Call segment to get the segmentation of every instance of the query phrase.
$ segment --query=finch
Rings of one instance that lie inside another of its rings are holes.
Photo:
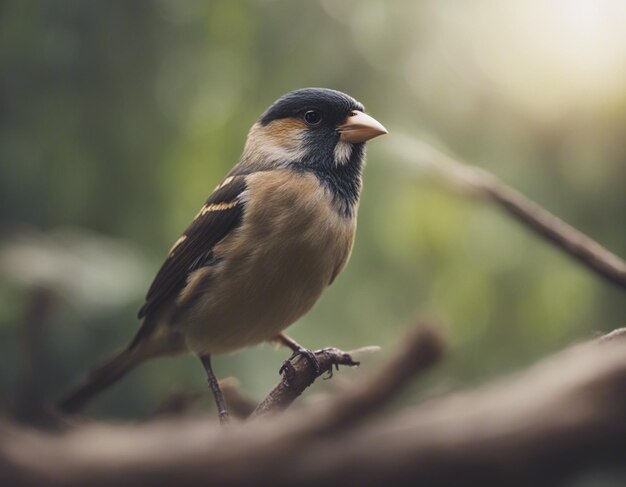
[[[219,384],[211,366],[210,356],[269,341],[278,341],[308,358],[314,360],[313,354],[281,332],[308,311],[344,268],[351,254],[362,182],[366,141],[388,132],[379,122],[365,113],[363,105],[344,93],[323,88],[306,88],[286,94],[269,107],[250,129],[241,158],[211,194],[188,227],[174,243],[148,291],[138,315],[142,325],[128,346],[91,371],[85,381],[58,405],[62,412],[75,413],[90,399],[146,360],[162,356],[191,352],[200,358],[216,401],[220,421],[227,422],[228,415]]]

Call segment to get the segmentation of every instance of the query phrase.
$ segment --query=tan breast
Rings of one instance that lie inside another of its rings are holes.
[[[198,273],[193,293],[202,297],[194,300],[184,326],[188,345],[194,351],[204,353],[224,352],[271,339],[310,309],[333,279],[344,267],[350,255],[355,231],[355,220],[343,217],[332,208],[330,196],[314,175],[299,174],[286,170],[252,174],[248,178],[247,203],[242,225],[215,247],[215,256],[224,260],[214,267]]]

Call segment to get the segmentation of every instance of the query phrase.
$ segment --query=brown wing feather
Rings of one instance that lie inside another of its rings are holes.
[[[146,317],[172,296],[183,288],[190,273],[197,269],[210,264],[213,258],[213,247],[217,243],[240,224],[242,218],[244,205],[240,198],[242,192],[246,189],[245,176],[237,176],[219,187],[212,193],[194,220],[174,246],[156,276],[146,296],[146,300],[138,314],[139,319]]]

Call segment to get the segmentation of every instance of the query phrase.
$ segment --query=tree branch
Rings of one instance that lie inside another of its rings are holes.
[[[387,364],[370,378],[344,392],[335,400],[327,401],[326,407],[321,406],[314,416],[317,421],[309,420],[306,424],[306,430],[319,432],[324,431],[354,422],[380,407],[390,397],[418,373],[429,368],[441,357],[444,347],[443,340],[434,327],[427,323],[420,323],[407,333],[400,348]],[[306,360],[299,360],[294,366],[294,377],[288,379],[284,374],[281,381],[256,408],[251,417],[255,418],[283,410],[295,400],[316,378],[325,373],[332,373],[332,367],[340,365],[356,365],[351,356],[362,351],[360,350],[346,353],[333,348],[329,348],[315,352],[320,364],[320,372],[316,375],[312,365]]]
[[[328,413],[317,408],[297,411],[224,429],[211,422],[188,419],[162,420],[140,425],[83,425],[63,435],[50,435],[0,423],[0,481],[1,485],[110,486],[150,485],[155,487],[171,485],[210,486],[259,485],[289,486],[334,484],[373,486],[398,482],[434,486],[455,486],[461,478],[478,485],[553,485],[600,465],[624,469],[623,454],[626,448],[626,344],[623,340],[594,341],[560,353],[519,374],[477,389],[427,401],[421,405],[350,428],[315,429],[316,435],[303,435],[302,423],[332,424],[315,418]],[[354,400],[365,397],[365,388],[358,394],[348,391]],[[355,404],[341,396],[333,404]],[[407,366],[398,354],[396,365]],[[383,398],[387,393],[376,392],[372,397]]]
[[[371,376],[363,380],[336,397],[319,406],[316,411],[299,430],[301,434],[307,433],[321,434],[346,428],[355,424],[372,413],[378,410],[395,394],[411,381],[437,363],[442,356],[445,348],[444,340],[435,327],[429,323],[423,322],[410,329],[403,339],[397,351],[384,366]]]
[[[460,162],[445,154],[412,138],[399,136],[388,142],[387,146],[397,159],[409,164],[414,168],[426,170],[429,175],[434,175],[448,185],[467,194],[481,197],[493,202],[535,233],[606,280],[626,289],[626,262],[580,231],[574,228],[522,194],[503,183],[492,174],[482,169]]]
[[[589,237],[549,212],[517,191],[494,180],[492,185],[486,188],[490,197],[506,211],[536,233],[552,243],[599,275],[622,288],[626,288],[626,262],[606,249]]]
[[[332,368],[340,365],[351,366],[356,366],[360,363],[354,361],[349,353],[333,348],[327,348],[313,352],[319,364],[319,371],[316,372],[312,364],[306,359],[297,360],[292,365],[291,373],[284,372],[279,383],[256,408],[250,418],[255,418],[284,410],[308,387],[319,377],[326,373],[332,374]]]

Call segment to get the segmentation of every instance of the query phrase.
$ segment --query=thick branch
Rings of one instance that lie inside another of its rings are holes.
[[[320,435],[294,435],[299,423],[315,420],[316,410],[285,413],[279,417],[235,425],[225,431],[206,421],[190,420],[164,421],[132,426],[84,426],[62,436],[45,435],[8,425],[0,429],[0,481],[1,485],[110,486],[150,485],[155,487],[175,484],[192,486],[267,485],[281,486],[326,484],[372,486],[397,482],[434,486],[457,486],[460,480],[477,485],[555,485],[574,474],[602,464],[624,469],[623,456],[626,447],[626,344],[623,339],[576,346],[513,377],[476,390],[432,400],[402,412],[348,429],[330,430]]]
[[[563,221],[523,195],[505,184],[487,171],[458,161],[440,152],[429,146],[409,137],[397,137],[387,145],[389,150],[401,160],[408,163],[414,168],[424,169],[431,175],[435,175],[454,188],[473,195],[477,195],[492,201],[532,231],[581,263],[598,275],[622,288],[626,288],[626,262],[583,233]]]

